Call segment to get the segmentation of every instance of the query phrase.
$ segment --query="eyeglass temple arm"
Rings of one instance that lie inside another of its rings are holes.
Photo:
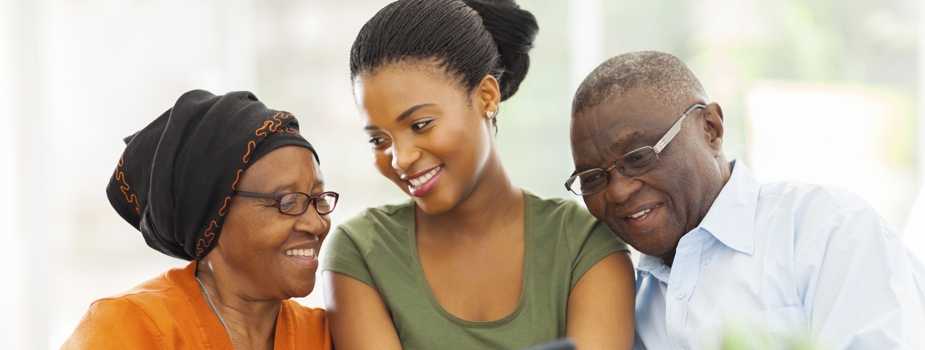
[[[660,140],[656,144],[653,148],[657,154],[661,152],[667,145],[680,131],[683,122],[690,113],[691,112],[697,109],[706,108],[706,105],[700,104],[695,104],[685,111],[683,115],[677,120]]]
[[[235,191],[232,193],[245,197],[257,198],[270,199],[276,199],[276,196],[273,194],[263,193],[244,191]]]

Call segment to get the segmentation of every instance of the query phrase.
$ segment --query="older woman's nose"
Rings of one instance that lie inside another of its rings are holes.
[[[316,209],[313,202],[308,209],[303,214],[298,216],[296,223],[296,230],[305,232],[323,238],[326,236],[330,228],[330,219],[328,215],[320,215]]]

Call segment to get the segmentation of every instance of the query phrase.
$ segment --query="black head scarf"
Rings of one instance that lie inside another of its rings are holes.
[[[187,260],[198,260],[205,256],[217,242],[234,191],[243,172],[260,157],[279,147],[292,145],[310,148],[318,161],[318,156],[310,143],[300,136],[297,120],[289,113],[269,109],[250,92],[233,92],[219,97],[201,89],[185,93],[178,99],[174,106],[143,129],[125,139],[127,146],[107,187],[107,195],[111,204],[122,217],[140,231],[149,246],[165,254]]]

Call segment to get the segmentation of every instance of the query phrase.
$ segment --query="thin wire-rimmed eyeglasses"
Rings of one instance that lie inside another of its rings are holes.
[[[639,176],[651,170],[656,166],[660,154],[677,135],[680,131],[686,117],[694,110],[707,108],[706,104],[696,103],[688,107],[685,111],[657,142],[654,146],[644,146],[628,152],[616,160],[608,168],[594,168],[575,173],[568,178],[564,185],[566,189],[576,195],[586,196],[599,192],[605,188],[610,180],[610,172],[616,168],[623,176],[630,177]]]
[[[320,215],[326,215],[331,213],[336,206],[339,197],[338,193],[330,191],[320,193],[312,195],[301,192],[277,193],[266,193],[242,191],[234,191],[235,195],[244,197],[266,199],[274,200],[279,212],[286,215],[299,216],[306,212],[309,206],[314,205],[316,212]]]

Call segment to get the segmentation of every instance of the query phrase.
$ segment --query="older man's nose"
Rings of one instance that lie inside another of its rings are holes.
[[[623,175],[615,169],[610,171],[609,181],[604,194],[607,201],[611,203],[625,203],[637,192],[641,185],[640,181],[632,177],[627,177]]]

